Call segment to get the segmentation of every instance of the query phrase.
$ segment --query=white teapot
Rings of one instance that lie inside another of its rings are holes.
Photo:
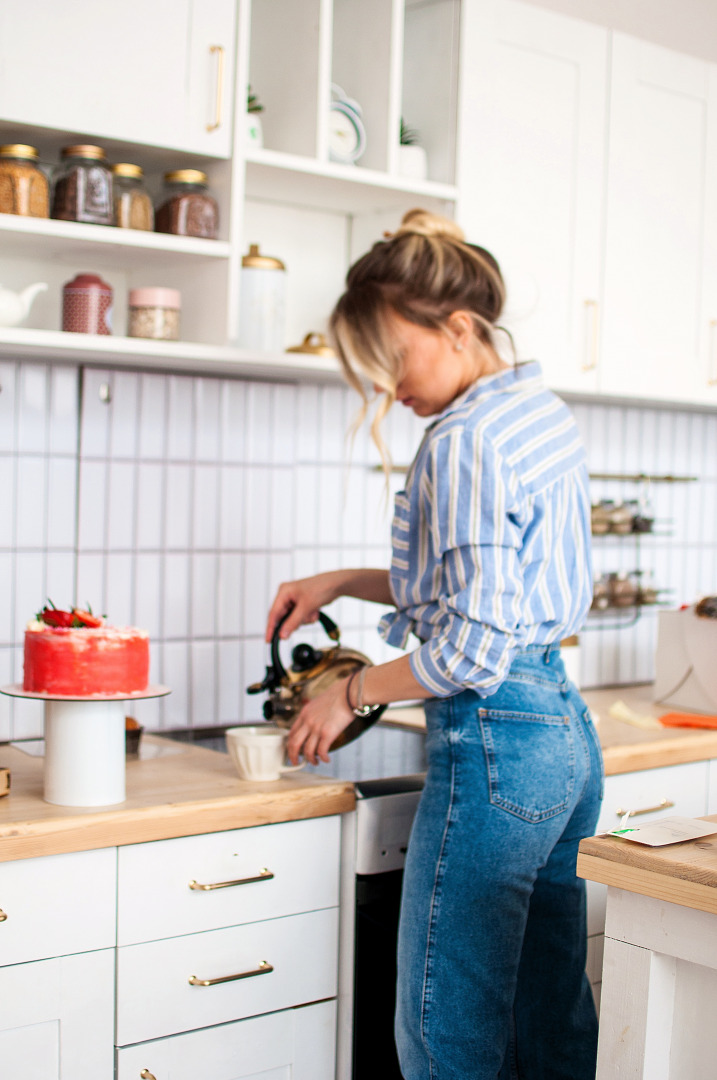
[[[13,292],[0,285],[0,327],[8,327],[17,325],[28,315],[31,305],[38,294],[48,289],[48,283],[34,283],[18,293]]]

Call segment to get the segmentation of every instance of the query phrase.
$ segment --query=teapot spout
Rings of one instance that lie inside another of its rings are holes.
[[[23,318],[29,313],[32,304],[39,293],[48,290],[48,283],[35,283],[25,288],[20,294],[20,298],[23,306]]]

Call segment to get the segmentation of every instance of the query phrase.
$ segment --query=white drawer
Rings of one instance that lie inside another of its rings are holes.
[[[283,916],[338,905],[340,818],[334,816],[127,846],[119,851],[118,914],[118,945],[125,945]],[[197,885],[222,887],[201,890]]]
[[[115,847],[0,863],[0,909],[6,917],[0,924],[0,966],[113,947],[116,933],[116,879],[117,853]]]
[[[293,1009],[124,1048],[117,1050],[117,1080],[138,1080],[145,1070],[160,1080],[196,1080],[203,1077],[215,1080],[283,1080],[335,1080],[336,1002],[330,1000],[298,1010]]]
[[[117,1044],[124,1045],[243,1018],[336,996],[337,987],[338,908],[330,909],[120,948],[117,963]],[[272,971],[207,986],[189,984],[192,976],[202,980],[219,979],[258,970],[263,961],[273,966]]]

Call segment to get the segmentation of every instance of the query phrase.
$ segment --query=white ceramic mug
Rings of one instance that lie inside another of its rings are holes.
[[[286,743],[289,731],[275,725],[261,725],[230,728],[225,733],[227,748],[241,779],[256,781],[276,781],[283,775],[303,768],[305,763],[294,766],[286,765]]]

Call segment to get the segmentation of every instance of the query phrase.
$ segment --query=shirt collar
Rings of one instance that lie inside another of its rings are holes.
[[[455,412],[469,402],[473,402],[499,392],[524,392],[532,384],[536,388],[542,384],[542,370],[538,361],[527,361],[491,374],[480,377],[458,396],[429,424],[431,428],[445,417]]]

